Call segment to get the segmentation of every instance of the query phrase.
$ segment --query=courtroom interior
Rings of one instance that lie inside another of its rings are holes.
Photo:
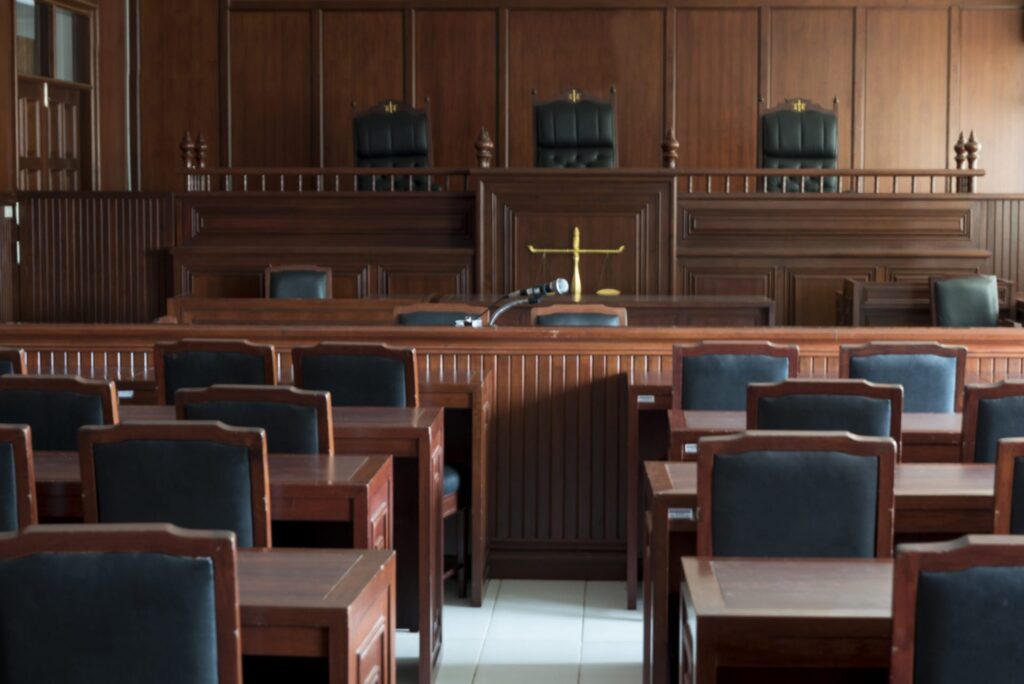
[[[0,0],[0,539],[0,683],[571,684],[999,684],[1024,680],[1024,122],[1024,0]]]

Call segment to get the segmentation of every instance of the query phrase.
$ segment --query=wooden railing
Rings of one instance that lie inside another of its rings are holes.
[[[975,192],[976,180],[986,174],[983,170],[937,170],[811,169],[717,169],[713,170],[675,170],[678,181],[677,191],[681,194],[701,194],[722,193],[732,195],[754,193],[768,193],[786,195],[883,194],[943,194]]]
[[[469,192],[471,188],[468,169],[424,168],[196,168],[185,172],[185,188],[186,192],[300,193],[381,192]]]

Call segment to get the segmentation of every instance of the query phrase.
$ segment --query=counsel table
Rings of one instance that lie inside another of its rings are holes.
[[[697,478],[696,463],[647,461],[644,465],[646,475],[648,540],[645,555],[644,599],[644,655],[645,681],[660,684],[669,681],[669,667],[676,659],[675,652],[678,641],[672,616],[673,606],[678,605],[675,588],[679,586],[679,565],[674,559],[695,553],[695,527],[693,511],[697,504]],[[895,476],[895,526],[897,541],[939,537],[950,538],[969,533],[991,533],[993,522],[994,466],[987,464],[897,464]]]

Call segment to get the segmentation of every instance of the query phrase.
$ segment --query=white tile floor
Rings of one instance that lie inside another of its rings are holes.
[[[620,582],[493,580],[488,585],[483,607],[473,608],[450,593],[446,600],[443,619],[443,649],[436,684],[630,684],[641,681],[642,643],[642,610],[625,610],[625,584]],[[417,635],[399,632],[398,637],[399,681],[414,682]]]

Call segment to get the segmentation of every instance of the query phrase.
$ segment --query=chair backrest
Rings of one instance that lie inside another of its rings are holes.
[[[961,458],[962,462],[995,463],[999,440],[1014,437],[1024,437],[1024,381],[1004,381],[996,384],[986,385],[969,385],[965,387],[962,427]]]
[[[628,323],[628,317],[626,308],[599,305],[577,304],[560,304],[540,307],[532,307],[530,311],[531,325],[545,327],[626,327]]]
[[[979,275],[966,277],[938,277],[930,279],[932,321],[933,325],[943,327],[995,327],[999,322],[999,304],[998,283],[995,275]]]
[[[762,168],[775,169],[835,169],[838,164],[838,123],[835,108],[828,110],[807,100],[800,98],[788,100],[773,108],[764,111],[761,115],[760,137],[761,147],[760,163]],[[796,176],[785,178],[787,192],[818,192],[822,190],[819,179]],[[768,190],[772,192],[782,191],[782,177],[770,177],[767,184]],[[835,192],[838,188],[837,177],[824,178],[825,192]]]
[[[892,437],[900,449],[901,442],[903,388],[897,385],[881,385],[862,380],[838,380],[792,379],[774,384],[755,383],[748,386],[747,428],[760,430],[829,431],[837,430],[868,437]]]
[[[735,435],[700,439],[698,450],[698,486],[697,554],[703,556],[794,557],[888,557],[892,555],[893,531],[893,482],[897,446],[892,438],[860,437],[844,432],[817,432],[813,433],[752,431]]]
[[[114,383],[100,380],[88,380],[75,376],[25,376],[10,375],[0,377],[0,423],[30,425],[34,451],[76,451],[78,447],[78,431],[84,426],[117,424],[118,420],[118,402]]]
[[[333,425],[330,393],[302,390],[288,386],[256,386],[216,385],[208,388],[179,390],[175,396],[176,413],[178,420],[219,421],[230,426],[263,428],[266,432],[268,453],[290,454],[333,454]]]
[[[611,101],[601,101],[589,98],[578,90],[572,89],[556,100],[534,104],[536,159],[536,167],[577,168],[583,167],[598,168],[618,167],[616,117],[613,88]]]
[[[236,551],[233,536],[226,533],[195,533],[163,525],[47,525],[30,528],[21,535],[0,539],[0,682],[72,682],[89,683],[127,681],[154,684],[241,684],[241,653]]]
[[[157,401],[163,404],[174,404],[174,393],[179,389],[208,387],[216,384],[273,385],[277,384],[274,347],[270,345],[255,344],[242,340],[185,339],[177,341],[156,343],[155,348],[155,365],[157,388]]]
[[[881,384],[898,384],[904,387],[903,411],[923,413],[950,413],[962,411],[967,348],[960,346],[949,346],[933,343],[875,342],[861,345],[841,345],[840,350],[840,378],[862,379]]]
[[[1016,682],[1024,668],[1024,656],[1020,636],[1024,626],[1024,536],[969,536],[947,542],[899,545],[895,559],[892,610],[893,635],[890,680],[893,684],[942,684],[954,682]]]
[[[453,327],[457,321],[463,320],[468,316],[480,319],[483,326],[489,323],[489,312],[487,307],[453,302],[435,302],[398,306],[393,309],[394,323],[398,325]]]
[[[296,386],[306,389],[330,392],[333,406],[349,406],[418,407],[418,382],[415,350],[410,348],[398,348],[380,344],[323,343],[315,346],[292,348],[292,359]]]
[[[1024,534],[1024,438],[1008,438],[999,440],[995,471],[994,508],[994,525],[993,530],[995,534]]]
[[[277,299],[309,299],[318,300],[331,299],[333,295],[332,271],[330,267],[298,265],[270,266],[265,270],[264,279],[264,292],[266,298]]]
[[[24,425],[0,424],[0,533],[14,532],[38,522],[35,493],[35,479],[30,426]]]
[[[794,345],[779,345],[769,342],[710,342],[673,346],[672,387],[672,408],[687,410],[712,410],[735,411],[745,410],[747,405],[747,385],[758,382],[777,382],[797,376],[799,363],[799,348]]]
[[[428,115],[426,111],[414,108],[404,102],[388,100],[353,116],[355,166],[360,167],[401,168],[432,166]]]
[[[193,529],[234,531],[239,547],[270,547],[270,503],[265,432],[261,429],[237,428],[214,422],[168,422],[124,424],[112,427],[83,429],[80,434],[80,459],[84,518],[86,522],[111,523],[166,523]]]
[[[5,375],[23,375],[27,373],[27,357],[26,352],[22,349],[4,348],[0,347],[0,376]]]

